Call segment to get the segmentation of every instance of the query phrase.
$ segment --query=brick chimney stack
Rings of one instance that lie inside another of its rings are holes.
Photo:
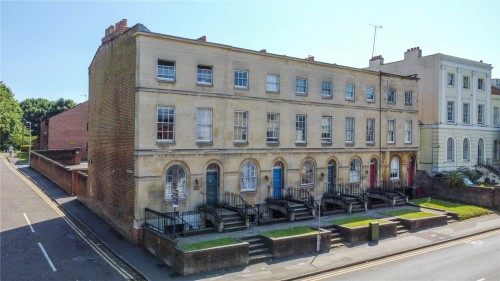
[[[126,19],[122,19],[122,20],[114,25],[109,26],[105,31],[105,35],[102,39],[103,44],[111,41],[129,29],[129,27],[127,27],[127,21]]]
[[[315,61],[315,57],[311,55],[308,55],[307,60],[310,61]]]
[[[411,60],[419,58],[423,57],[422,56],[422,51],[419,47],[415,47],[413,48],[407,49],[407,50],[404,54],[404,60]]]
[[[197,40],[202,42],[206,42],[206,36],[202,36],[197,39]]]

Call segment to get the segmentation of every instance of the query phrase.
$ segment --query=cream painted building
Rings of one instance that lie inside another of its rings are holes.
[[[419,110],[420,146],[419,169],[425,170],[431,175],[442,171],[453,170],[459,167],[472,167],[493,158],[495,139],[499,139],[498,117],[494,117],[494,112],[498,110],[498,103],[492,100],[490,80],[492,65],[442,54],[423,56],[419,47],[407,50],[404,55],[404,60],[388,63],[384,63],[382,56],[372,58],[368,69],[377,70],[404,75],[417,74],[419,78],[419,102],[421,106]]]
[[[111,221],[121,220],[139,230],[144,220],[144,209],[148,208],[161,212],[173,211],[172,193],[174,188],[179,191],[178,211],[190,211],[209,201],[218,200],[227,192],[239,194],[250,204],[260,204],[273,195],[270,187],[294,187],[307,189],[318,201],[330,183],[355,183],[367,188],[383,180],[401,181],[413,185],[419,146],[418,114],[419,98],[416,77],[395,75],[315,61],[313,57],[301,59],[207,42],[204,37],[194,40],[150,32],[139,24],[103,40],[90,67],[89,184],[95,208],[108,208],[102,212]],[[121,193],[129,200],[119,202]]]

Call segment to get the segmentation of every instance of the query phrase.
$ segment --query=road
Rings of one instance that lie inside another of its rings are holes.
[[[343,269],[313,276],[302,280],[314,281],[323,280],[333,281],[348,280],[382,280],[386,281],[399,280],[411,281],[415,280],[470,281],[500,281],[500,231],[494,232],[433,246],[419,250]]]
[[[1,252],[0,280],[122,280],[141,279],[134,271],[126,266],[75,220],[65,214],[61,208],[53,202],[35,185],[20,174],[4,157],[0,154],[0,234]]]

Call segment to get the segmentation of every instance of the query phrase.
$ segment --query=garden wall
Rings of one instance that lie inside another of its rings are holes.
[[[357,227],[353,227],[353,228],[336,225],[336,227],[339,231],[346,239],[346,241],[352,243],[368,241],[369,239],[370,230],[369,226]],[[397,236],[397,222],[386,222],[388,223],[379,224],[379,238],[382,239],[382,238],[395,237]]]
[[[318,231],[313,233],[295,236],[279,238],[272,238],[264,236],[261,236],[264,240],[267,246],[275,258],[281,258],[305,254],[311,254],[317,252],[317,241]],[[327,252],[330,250],[331,240],[331,231],[322,230],[319,232],[320,238],[320,252]]]
[[[428,176],[425,171],[418,171],[417,184],[424,190],[424,194],[428,195],[432,197],[474,205],[492,209],[500,210],[500,185],[492,188],[474,187],[454,188],[448,187],[444,178],[437,178]]]

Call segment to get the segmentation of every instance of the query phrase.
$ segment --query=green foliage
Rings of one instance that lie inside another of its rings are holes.
[[[307,226],[299,226],[297,227],[274,230],[259,233],[262,235],[274,238],[276,238],[294,236],[311,233],[317,232],[317,230],[315,230]]]
[[[480,216],[484,215],[491,214],[491,211],[481,207],[451,202],[443,200],[436,199],[432,199],[428,198],[422,198],[410,201],[414,204],[420,206],[435,208],[456,213],[457,213],[460,219],[462,220]]]
[[[230,245],[234,244],[238,244],[241,243],[237,240],[233,238],[229,237],[225,238],[223,238],[205,241],[189,244],[178,246],[183,250],[188,251],[192,251],[196,250],[207,249],[222,246]]]
[[[437,216],[437,214],[412,210],[408,209],[402,209],[404,210],[400,210],[385,212],[382,214],[389,216],[398,217],[408,219],[414,219],[430,217]]]
[[[28,152],[18,152],[20,151],[16,152],[16,156],[19,160],[19,162],[28,162]]]
[[[23,112],[19,104],[15,98],[9,87],[8,87],[0,80],[0,150],[6,150],[10,144],[17,148],[20,144],[22,128],[22,123],[21,123]]]
[[[388,223],[390,221],[374,218],[375,217],[365,216],[356,216],[352,217],[348,217],[340,219],[329,221],[333,224],[336,225],[340,225],[346,227],[351,227],[349,228],[357,227],[368,226],[370,222],[377,222],[380,224]]]
[[[74,101],[69,99],[67,100],[61,98],[54,102],[43,98],[30,98],[21,102],[20,105],[24,112],[23,118],[27,121],[31,122],[32,132],[32,136],[40,136],[40,123],[50,118],[77,105]]]
[[[470,179],[472,182],[476,182],[481,178],[482,174],[481,172],[464,167],[461,167],[456,170],[459,172],[463,175]]]
[[[23,152],[28,152],[29,150],[30,145],[21,145],[20,147],[20,151]]]
[[[457,171],[450,171],[445,174],[446,184],[447,182],[448,187],[453,188],[461,188],[465,187],[464,181],[463,180],[463,176],[461,172]]]

